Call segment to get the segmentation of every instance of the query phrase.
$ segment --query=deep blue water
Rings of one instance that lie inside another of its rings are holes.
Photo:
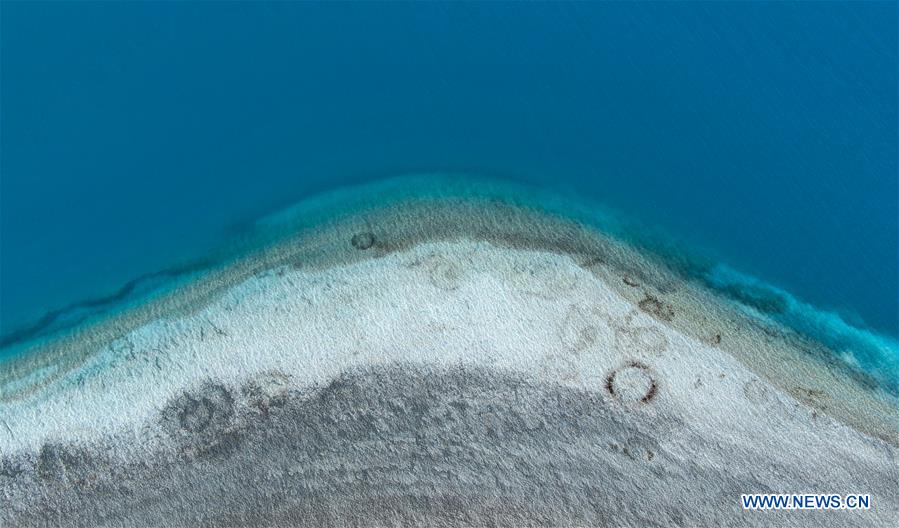
[[[251,219],[328,187],[417,171],[452,171],[503,177],[583,195],[661,227],[816,306],[837,312],[851,323],[899,336],[899,229],[897,3],[498,4],[126,3],[1,3],[0,14],[0,333],[9,334],[59,307],[113,293],[133,278],[203,257]]]

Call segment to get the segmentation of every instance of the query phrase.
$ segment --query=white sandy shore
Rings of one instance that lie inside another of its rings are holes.
[[[770,386],[718,348],[679,333],[643,312],[566,256],[494,247],[484,242],[426,243],[406,252],[331,269],[307,271],[281,266],[234,287],[224,296],[191,316],[159,319],[116,340],[107,349],[36,397],[4,405],[3,453],[18,449],[38,450],[45,441],[94,440],[152,423],[164,404],[181,391],[211,378],[239,385],[262,373],[280,373],[296,388],[323,385],[349,368],[401,360],[445,366],[465,364],[519,371],[530,376],[602,392],[608,374],[630,362],[641,362],[654,370],[659,386],[658,405],[672,406],[708,429],[754,434],[749,442],[770,446],[776,438],[802,439],[806,449],[840,446],[850,452],[867,443],[858,433],[829,419],[811,420],[812,410]],[[774,438],[758,418],[784,422]]]
[[[66,370],[49,377],[46,372],[4,380],[5,399],[0,406],[0,454],[32,460],[46,444],[103,445],[127,458],[177,452],[177,442],[159,421],[167,405],[186,391],[211,381],[232,389],[253,385],[269,396],[320,389],[352,369],[401,363],[439,370],[461,366],[513,373],[538,384],[561,385],[597,395],[604,404],[639,423],[667,424],[649,447],[631,446],[637,457],[664,472],[680,472],[693,465],[707,466],[780,492],[871,492],[878,507],[856,518],[859,525],[885,526],[899,518],[895,483],[899,481],[899,454],[895,445],[896,412],[889,402],[849,383],[833,387],[837,374],[803,358],[789,334],[775,339],[709,301],[704,307],[694,292],[649,266],[623,273],[619,262],[567,254],[468,237],[382,246],[383,231],[397,232],[384,220],[371,232],[351,223],[340,231],[364,236],[348,245],[346,235],[336,238],[363,257],[328,266],[297,264],[295,250],[278,249],[280,256],[224,288],[194,308],[145,319]],[[866,429],[845,418],[863,407]],[[10,499],[30,488],[0,485]],[[235,390],[237,408],[253,396]],[[607,449],[606,439],[596,438],[596,449]],[[777,377],[777,361],[784,361],[784,375]],[[42,377],[51,381],[26,390]]]

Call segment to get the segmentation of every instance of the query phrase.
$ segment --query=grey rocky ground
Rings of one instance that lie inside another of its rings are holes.
[[[741,512],[739,494],[801,488],[832,489],[826,478],[805,474],[815,463],[797,459],[794,467],[745,469],[749,458],[765,459],[764,448],[753,454],[740,444],[706,443],[678,419],[676,410],[652,414],[652,420],[602,394],[534,382],[519,376],[481,369],[463,368],[439,371],[399,364],[346,373],[326,386],[307,391],[267,392],[252,384],[234,389],[210,381],[171,401],[159,417],[159,426],[171,436],[177,450],[150,460],[109,459],[96,450],[60,445],[45,445],[36,460],[4,459],[0,476],[0,491],[28,499],[4,504],[0,516],[1,526],[308,526],[312,525],[545,526],[885,526],[886,518],[863,512]],[[864,489],[889,489],[897,474],[895,468],[858,466],[846,479]],[[674,432],[709,452],[709,458],[686,458],[666,447],[666,438]],[[732,463],[721,466],[709,462],[724,458]]]

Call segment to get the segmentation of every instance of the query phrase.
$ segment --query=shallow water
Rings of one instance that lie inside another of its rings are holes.
[[[826,313],[823,334],[843,324],[899,336],[897,227],[897,45],[895,4],[694,5],[403,5],[217,4],[56,5],[4,4],[2,20],[2,250],[0,254],[0,330],[7,345],[47,314],[92,299],[116,298],[135,278],[197,262],[243,233],[255,218],[323,189],[419,170],[452,171],[503,177],[606,204],[684,241]]]

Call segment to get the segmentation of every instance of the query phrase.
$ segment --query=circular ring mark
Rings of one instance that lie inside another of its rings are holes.
[[[606,391],[617,400],[625,404],[648,404],[657,396],[659,388],[653,371],[648,365],[635,361],[631,361],[613,371],[606,377],[605,384]]]
[[[354,235],[351,240],[351,244],[357,249],[362,250],[366,250],[371,248],[374,244],[376,240],[374,234],[370,232],[365,232],[363,233],[359,233]]]

